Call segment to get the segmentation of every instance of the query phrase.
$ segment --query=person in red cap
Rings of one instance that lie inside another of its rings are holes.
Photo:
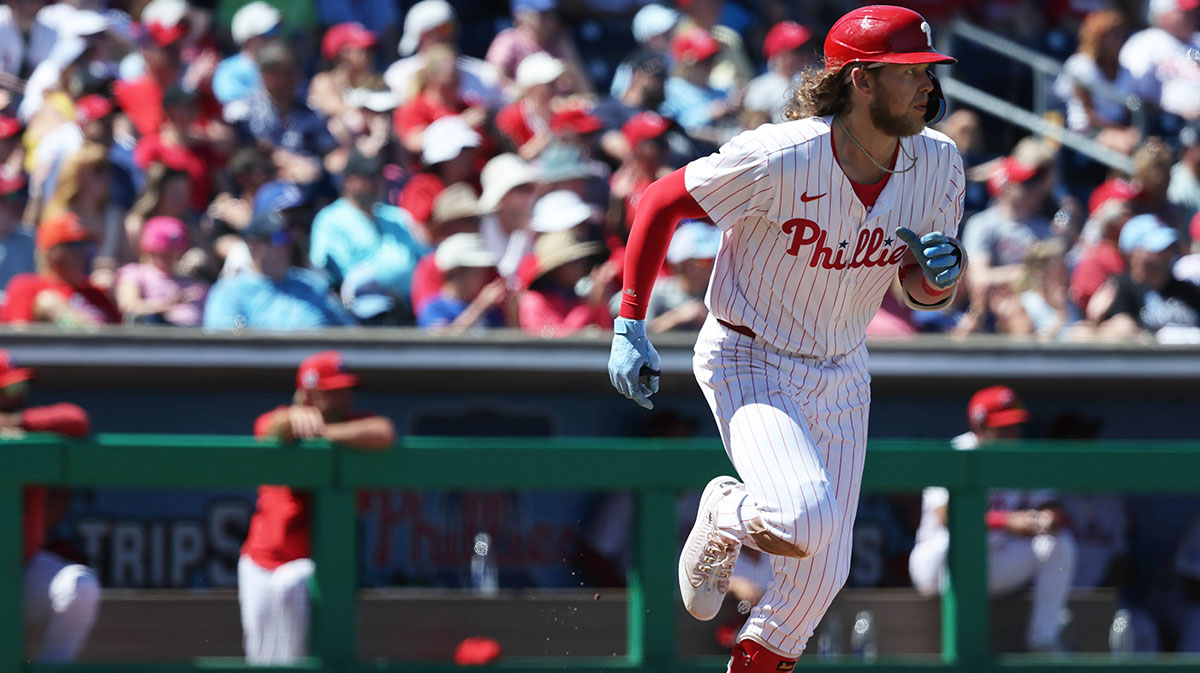
[[[683,14],[676,29],[676,34],[698,29],[710,34],[720,45],[720,52],[716,57],[708,83],[719,90],[728,91],[743,87],[755,74],[754,66],[750,62],[746,47],[739,32],[730,27],[719,23],[725,4],[723,0],[677,0],[676,5]]]
[[[321,42],[321,55],[330,65],[329,69],[314,75],[309,86],[309,105],[316,111],[329,118],[336,118],[348,110],[345,93],[353,89],[364,86],[378,75],[374,72],[372,50],[377,43],[376,35],[361,24],[354,22],[345,22],[329,27]]]
[[[792,21],[783,21],[772,27],[766,35],[763,46],[763,53],[768,63],[768,71],[752,80],[747,87],[744,104],[747,113],[746,128],[754,128],[767,121],[780,122],[785,120],[783,114],[786,104],[788,91],[797,84],[799,74],[810,66],[813,57],[812,50],[804,48],[812,36],[811,31],[804,26]]]
[[[741,108],[741,95],[731,95],[710,85],[709,79],[721,46],[708,32],[695,28],[677,33],[672,41],[670,50],[674,64],[672,76],[667,79],[664,86],[665,99],[661,107],[662,114],[671,118],[693,134],[703,129],[712,127],[723,121],[729,121]]]
[[[654,112],[645,111],[636,114],[621,126],[621,132],[629,146],[630,155],[613,174],[610,180],[611,199],[623,206],[621,210],[626,226],[634,220],[638,203],[645,189],[656,180],[671,173],[665,162],[668,149],[665,135],[671,127],[670,121]]]
[[[120,314],[108,296],[89,281],[89,250],[93,236],[72,212],[44,221],[39,225],[36,235],[36,244],[40,259],[38,272],[18,275],[10,281],[5,293],[5,302],[0,308],[0,322],[18,323],[39,322],[52,322],[64,327],[81,327],[120,322]]]
[[[315,568],[310,556],[310,496],[285,486],[265,485],[258,488],[258,499],[238,565],[238,590],[246,661],[252,664],[288,664],[306,656],[309,627],[308,581]],[[353,407],[353,390],[360,384],[357,376],[349,372],[340,353],[336,351],[323,351],[307,357],[298,368],[293,403],[262,414],[253,425],[256,438],[288,443],[300,440],[325,439],[341,447],[371,451],[386,450],[395,443],[395,429],[390,419],[381,415],[356,412]]]
[[[709,218],[721,231],[706,299],[709,315],[699,333],[692,368],[710,405],[728,455],[741,478],[717,476],[706,487],[678,564],[678,580],[685,608],[697,619],[712,620],[719,612],[743,545],[772,556],[773,581],[737,636],[729,670],[744,673],[791,670],[828,607],[848,577],[852,537],[865,454],[870,394],[865,332],[889,288],[897,282],[907,304],[917,310],[940,310],[951,305],[967,261],[954,236],[962,216],[965,179],[960,156],[947,136],[925,127],[939,118],[943,103],[929,66],[955,60],[935,50],[930,27],[918,13],[903,8],[877,5],[853,10],[834,23],[824,44],[824,67],[806,71],[785,124],[766,124],[738,135],[720,149],[651,184],[642,195],[628,240],[619,316],[615,320],[608,374],[616,390],[646,409],[658,387],[661,362],[647,335],[646,313],[676,224],[683,218]]]
[[[74,659],[90,635],[100,601],[100,586],[93,569],[69,561],[43,548],[47,529],[47,491],[45,487],[34,486],[25,488],[23,508],[24,609],[26,621],[41,624],[44,634],[35,656],[35,662],[66,662]],[[69,402],[37,407],[28,407],[29,383],[34,377],[33,369],[18,367],[8,351],[0,349],[0,440],[21,438],[26,432],[55,433],[75,438],[86,437],[90,432],[90,420],[85,410]]]
[[[1025,256],[1036,242],[1050,238],[1053,234],[1050,220],[1042,214],[1041,209],[1054,183],[1053,171],[1054,153],[1047,145],[1030,137],[1019,142],[1012,154],[1001,160],[988,178],[988,189],[994,200],[990,207],[970,217],[963,225],[962,244],[971,259],[969,285],[972,291],[972,300],[981,299],[989,288],[1010,285],[1022,276]]]
[[[989,509],[987,516],[989,556],[987,561],[989,593],[1004,594],[1024,587],[1032,581],[1033,597],[1025,644],[1030,652],[1063,652],[1059,616],[1065,608],[1074,576],[1076,551],[1074,537],[1065,528],[1066,522],[1055,491],[994,490],[989,492]],[[947,579],[946,557],[950,542],[947,525],[949,493],[944,487],[928,487],[922,493],[922,515],[909,565],[915,589],[926,595],[936,595],[945,588]],[[969,431],[954,438],[951,443],[957,450],[972,450],[1001,440],[1012,441],[1020,438],[1022,427],[1031,418],[1013,389],[1006,386],[990,386],[971,396],[967,411]]]

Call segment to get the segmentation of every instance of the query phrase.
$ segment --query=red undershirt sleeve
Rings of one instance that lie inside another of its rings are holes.
[[[76,438],[84,437],[90,433],[90,420],[86,412],[78,406],[70,403],[61,403],[52,405],[25,409],[21,416],[21,425],[24,430],[31,432],[53,432]]]
[[[645,319],[653,285],[663,264],[672,235],[678,222],[682,219],[707,217],[707,213],[690,194],[685,185],[684,167],[652,183],[646,190],[638,206],[627,244],[620,316],[629,319]]]

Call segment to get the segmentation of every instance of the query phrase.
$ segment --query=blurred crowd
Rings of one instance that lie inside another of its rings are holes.
[[[624,241],[643,191],[654,180],[714,150],[740,130],[782,120],[789,89],[805,68],[817,66],[826,28],[855,2],[678,0],[664,5],[624,0],[527,0],[504,2],[283,0],[13,1],[0,9],[0,323],[48,322],[70,329],[121,322],[236,329],[302,330],[351,325],[412,325],[447,332],[507,327],[546,337],[609,327],[619,301]],[[966,289],[943,314],[912,314],[890,295],[869,335],[990,332],[1053,339],[1155,337],[1165,341],[1200,341],[1200,118],[1200,41],[1198,0],[910,1],[941,33],[957,17],[986,26],[1065,62],[1044,103],[1068,130],[1132,160],[1132,172],[1120,172],[1042,138],[992,132],[1005,124],[950,101],[953,112],[938,128],[956,141],[968,167],[967,210],[960,236],[971,259]],[[709,222],[683,222],[672,243],[649,316],[651,331],[694,329],[705,317],[703,297],[721,235]],[[995,59],[963,52],[954,76],[981,87],[993,72]]]

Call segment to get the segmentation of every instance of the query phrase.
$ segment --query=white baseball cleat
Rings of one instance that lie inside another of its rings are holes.
[[[730,578],[740,551],[741,543],[724,537],[718,532],[716,524],[716,505],[721,498],[745,487],[736,479],[729,476],[719,476],[710,481],[703,491],[695,523],[685,543],[679,560],[678,577],[683,602],[688,612],[697,619],[706,621],[714,618],[719,611],[730,582]]]

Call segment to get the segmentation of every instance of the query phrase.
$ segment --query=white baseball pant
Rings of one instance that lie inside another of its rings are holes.
[[[773,577],[761,601],[753,608],[738,640],[750,639],[787,658],[798,657],[835,596],[848,578],[853,524],[857,508],[864,459],[870,389],[865,346],[833,359],[818,359],[782,352],[753,338],[725,328],[710,317],[700,332],[695,350],[694,371],[715,418],[727,452],[747,490],[733,493],[718,503],[717,525],[721,533],[772,556]]]
[[[307,656],[310,612],[308,582],[315,568],[312,559],[298,559],[284,564],[273,570],[265,569],[246,556],[241,556],[238,567],[238,593],[243,631],[243,642],[247,662],[253,664],[288,664]]]
[[[999,532],[989,535],[988,580],[989,592],[994,595],[1011,592],[1033,581],[1031,611],[1026,634],[1026,644],[1032,648],[1056,643],[1060,630],[1059,614],[1066,606],[1072,584],[1076,551],[1074,538],[1067,530],[1055,534],[1026,537]],[[910,557],[910,573],[915,589],[926,595],[937,594],[944,588],[947,576],[946,558],[949,545],[949,534],[924,541],[915,546]]]
[[[74,660],[91,632],[100,603],[100,585],[92,569],[86,566],[72,563],[61,557],[45,550],[38,550],[25,566],[23,593],[25,621],[44,625],[44,634],[35,659],[40,662],[66,662]]]

